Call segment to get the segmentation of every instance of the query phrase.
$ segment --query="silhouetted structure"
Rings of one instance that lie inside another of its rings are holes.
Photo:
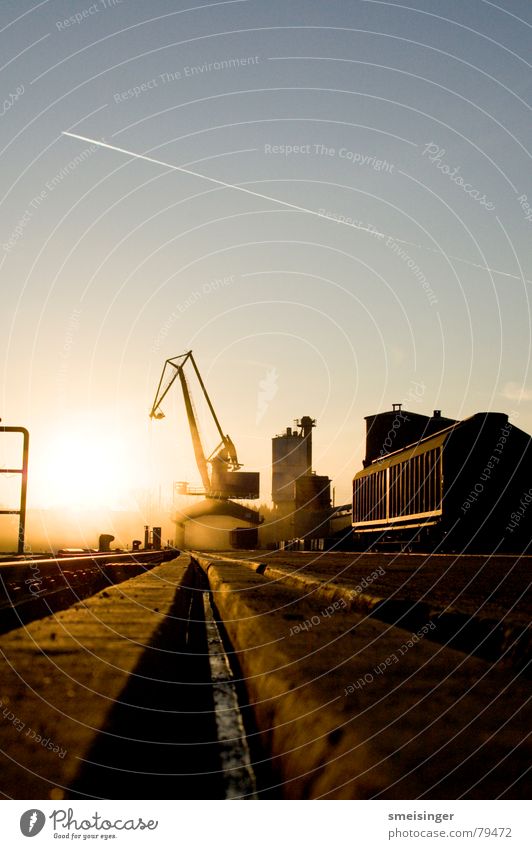
[[[29,431],[24,427],[0,425],[0,433],[14,433],[22,435],[23,439],[21,464],[15,468],[4,468],[0,469],[0,474],[5,474],[9,476],[20,474],[21,483],[20,492],[19,506],[15,508],[0,509],[0,515],[19,515],[17,550],[17,554],[24,554],[27,492],[29,451]]]
[[[440,410],[434,410],[433,416],[425,416],[415,412],[402,410],[402,404],[392,404],[392,410],[365,417],[366,425],[366,456],[363,462],[364,467],[368,466],[376,459],[420,440],[456,423],[454,419],[443,417]]]
[[[99,552],[110,552],[110,545],[114,540],[116,536],[109,534],[100,534],[99,539],[99,543],[98,548]]]
[[[328,535],[324,525],[328,520],[330,509],[330,480],[328,476],[316,475],[312,469],[312,431],[317,421],[307,415],[296,422],[298,430],[288,427],[285,432],[272,439],[272,498],[276,515],[278,541],[291,541],[297,539],[309,540]]]
[[[511,424],[506,414],[481,412],[461,421],[454,422],[437,415],[424,417],[400,410],[367,417],[368,427],[365,468],[356,474],[353,481],[353,527],[356,544],[366,547],[393,545],[445,551],[525,551],[532,541],[530,517],[524,517],[532,498],[532,441],[530,436]],[[393,424],[400,413],[402,418],[394,430]],[[389,441],[397,450],[389,451]],[[407,442],[416,433],[415,441]]]
[[[191,350],[183,354],[165,361],[150,414],[151,419],[160,419],[164,417],[161,405],[174,383],[178,378],[181,386],[194,453],[203,488],[190,488],[186,482],[180,482],[180,494],[208,496],[207,498],[230,499],[255,499],[259,497],[259,472],[240,472],[242,464],[238,460],[235,446],[228,434],[224,434]],[[209,456],[205,455],[192,399],[184,369],[189,361],[199,384],[221,441]]]

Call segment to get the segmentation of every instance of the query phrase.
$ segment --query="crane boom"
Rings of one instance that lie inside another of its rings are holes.
[[[191,361],[199,383],[202,389],[215,424],[223,442],[225,442],[226,437],[224,435],[207,391],[193,355],[191,350],[187,353]]]
[[[206,495],[219,498],[259,498],[259,473],[239,473],[240,466],[235,446],[229,435],[224,434],[191,350],[186,353],[165,361],[150,414],[151,418],[160,419],[164,417],[161,404],[178,377],[181,385],[195,458]],[[221,440],[216,449],[206,458],[201,440],[195,411],[184,370],[185,365],[190,360]],[[173,372],[168,380],[164,380],[170,368]],[[209,463],[211,467],[211,475],[208,468]]]

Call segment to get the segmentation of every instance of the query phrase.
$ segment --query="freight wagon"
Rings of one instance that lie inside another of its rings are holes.
[[[506,414],[480,412],[460,422],[442,418],[438,410],[431,418],[401,411],[399,404],[392,411],[367,418],[368,430],[365,467],[354,476],[352,526],[356,548],[375,549],[388,547],[408,550],[489,552],[493,551],[522,552],[529,549],[532,539],[532,449],[530,436],[509,422]]]

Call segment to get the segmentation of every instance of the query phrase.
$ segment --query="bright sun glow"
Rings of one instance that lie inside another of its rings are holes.
[[[46,508],[59,507],[84,510],[101,508],[124,509],[130,502],[130,465],[127,460],[123,441],[104,431],[98,431],[86,425],[53,436],[46,446],[45,455],[30,475],[30,485],[34,503],[38,506]]]

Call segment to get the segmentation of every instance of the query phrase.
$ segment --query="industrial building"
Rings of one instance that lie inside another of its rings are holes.
[[[317,421],[307,415],[296,421],[296,428],[287,427],[285,432],[272,438],[272,499],[274,507],[275,536],[281,548],[288,545],[306,548],[313,548],[312,541],[328,536],[328,524],[331,510],[330,479],[327,475],[317,475],[312,469],[312,433]]]

